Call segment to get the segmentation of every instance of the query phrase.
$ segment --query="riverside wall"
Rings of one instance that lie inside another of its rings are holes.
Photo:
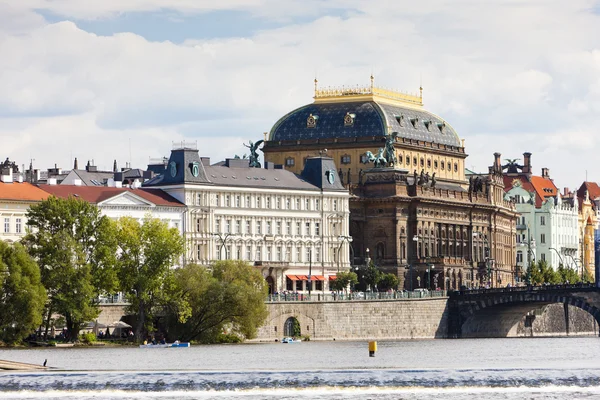
[[[274,302],[267,305],[269,315],[264,325],[259,329],[256,341],[271,341],[280,340],[284,335],[284,326],[289,317],[295,317],[301,326],[301,335],[309,335],[311,340],[349,340],[388,339],[426,339],[447,337],[447,323],[448,317],[447,298],[425,298],[419,299],[313,302]]]

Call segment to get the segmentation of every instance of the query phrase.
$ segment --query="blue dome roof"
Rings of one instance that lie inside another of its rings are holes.
[[[409,107],[372,101],[350,101],[346,102],[322,102],[310,104],[299,108],[282,117],[272,128],[269,141],[289,141],[311,139],[346,138],[377,136],[385,136],[392,132],[398,132],[400,137],[461,147],[461,141],[452,127],[439,117],[424,110]],[[312,125],[309,120],[311,116],[315,119]]]

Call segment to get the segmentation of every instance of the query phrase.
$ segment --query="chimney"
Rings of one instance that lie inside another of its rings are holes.
[[[118,172],[117,163],[116,158],[114,161],[113,168],[113,172]]]
[[[523,152],[524,162],[522,172],[526,174],[530,174],[532,173],[531,160],[531,153],[527,152],[525,152],[524,154]]]
[[[0,180],[5,183],[12,183],[13,181],[13,171],[11,167],[1,170],[0,173]]]
[[[78,165],[77,156],[76,158],[75,156],[73,169],[76,170],[78,169]]]
[[[502,169],[501,162],[501,153],[495,152],[494,155],[494,170],[497,172],[501,173]]]
[[[49,185],[53,185],[51,186],[57,185],[57,179],[55,178],[50,178],[47,180],[47,184]]]
[[[550,179],[549,178],[549,169],[547,168],[542,168],[542,178]]]

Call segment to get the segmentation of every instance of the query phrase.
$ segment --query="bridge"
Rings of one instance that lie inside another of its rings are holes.
[[[569,306],[573,306],[588,312],[600,325],[600,288],[593,284],[577,284],[570,285],[530,286],[490,289],[466,290],[456,291],[449,294],[448,309],[448,337],[453,338],[484,337],[501,337],[514,336],[518,323],[525,317],[525,326],[531,325],[535,316],[531,311],[550,304],[560,303],[564,306],[566,333],[569,334]]]

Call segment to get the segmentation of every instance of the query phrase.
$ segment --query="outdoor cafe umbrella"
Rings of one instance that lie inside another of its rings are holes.
[[[122,321],[114,321],[113,323],[109,324],[109,327],[113,327],[113,335],[118,336],[116,337],[120,336],[122,328],[131,328],[132,326]],[[115,335],[114,331],[115,332],[118,329],[119,331],[119,335]]]
[[[91,321],[86,323],[84,327],[84,329],[92,329],[94,333],[94,334],[98,335],[98,330],[107,328],[107,325],[100,323],[96,320],[97,321]]]

